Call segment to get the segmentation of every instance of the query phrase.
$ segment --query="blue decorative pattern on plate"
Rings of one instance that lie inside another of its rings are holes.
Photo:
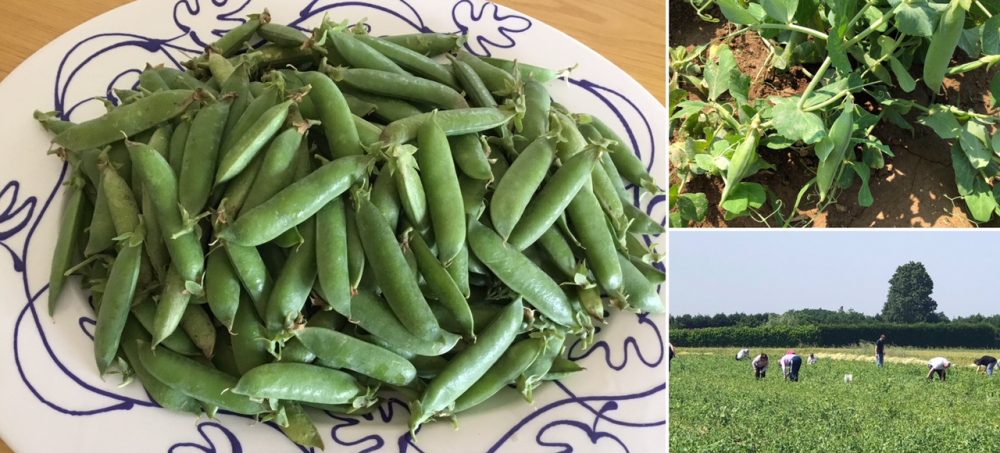
[[[550,83],[552,96],[572,110],[596,114],[630,140],[662,187],[666,185],[665,113],[663,107],[626,74],[589,49],[543,23],[497,5],[476,0],[264,1],[139,0],[89,21],[44,47],[0,84],[0,100],[6,111],[0,129],[6,139],[0,176],[0,245],[10,258],[0,260],[0,286],[6,291],[0,314],[0,383],[6,408],[0,415],[0,434],[16,451],[158,451],[179,452],[308,451],[289,442],[274,425],[265,426],[244,417],[222,414],[217,421],[158,409],[137,383],[120,388],[114,378],[102,382],[92,361],[93,314],[76,284],[67,285],[64,302],[53,319],[44,312],[49,263],[64,199],[60,189],[67,169],[45,152],[49,140],[30,115],[34,109],[49,103],[75,121],[92,117],[104,109],[93,95],[135,86],[143,62],[177,65],[242,21],[246,14],[269,8],[276,21],[310,29],[326,14],[337,19],[366,20],[373,33],[462,32],[468,36],[467,49],[478,55],[491,55],[556,68],[579,66],[570,79]],[[473,451],[572,451],[639,452],[663,450],[666,446],[664,317],[617,313],[588,350],[573,343],[568,356],[588,369],[567,380],[540,388],[531,406],[511,392],[461,416],[458,432],[445,421],[423,427],[418,445],[406,431],[407,409],[401,401],[389,400],[371,414],[355,417],[326,414],[314,418],[330,451],[396,452]],[[665,224],[667,208],[664,195],[641,200],[640,207]]]

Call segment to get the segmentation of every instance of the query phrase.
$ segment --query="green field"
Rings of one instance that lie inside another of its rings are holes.
[[[992,380],[977,372],[971,361],[985,352],[968,350],[925,350],[888,348],[886,368],[878,369],[874,363],[872,348],[819,348],[797,349],[804,359],[813,351],[820,359],[817,365],[803,364],[798,383],[784,382],[777,361],[785,350],[763,349],[772,358],[767,379],[755,381],[749,360],[734,360],[737,349],[699,348],[680,349],[671,366],[669,386],[670,406],[670,452],[828,452],[916,452],[920,451],[995,452],[1000,450],[1000,371]],[[946,382],[927,382],[925,359],[940,355],[955,363]],[[846,373],[853,374],[853,382],[847,385],[843,378]],[[754,356],[762,351],[750,347]]]

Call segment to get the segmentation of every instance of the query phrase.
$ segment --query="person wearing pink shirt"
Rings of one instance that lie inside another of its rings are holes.
[[[781,368],[786,379],[796,383],[799,379],[799,373],[802,363],[802,358],[793,349],[787,351],[786,355],[782,357],[779,361]]]

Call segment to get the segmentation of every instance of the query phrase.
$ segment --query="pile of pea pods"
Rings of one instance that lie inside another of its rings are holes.
[[[97,370],[137,377],[156,403],[170,409],[213,416],[219,409],[277,423],[295,443],[323,446],[305,407],[345,414],[364,414],[389,395],[409,401],[412,431],[431,419],[453,417],[513,384],[528,402],[541,382],[564,378],[582,368],[564,356],[567,337],[589,341],[609,306],[644,312],[663,312],[656,286],[665,280],[643,235],[662,234],[662,226],[633,205],[626,183],[654,192],[660,191],[631,148],[596,117],[571,113],[551,99],[543,84],[559,76],[555,71],[504,60],[476,57],[462,50],[462,37],[440,33],[376,37],[359,28],[325,21],[310,34],[271,22],[266,11],[232,30],[181,69],[146,67],[135,90],[118,90],[105,115],[76,125],[40,111],[35,117],[54,135],[54,152],[70,164],[66,203],[52,266],[48,309],[53,314],[68,277],[79,276],[97,315],[94,342]]]

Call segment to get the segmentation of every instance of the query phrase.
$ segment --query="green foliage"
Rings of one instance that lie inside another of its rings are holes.
[[[890,280],[890,287],[886,301],[881,314],[884,321],[895,323],[907,323],[926,322],[935,320],[934,313],[937,308],[937,304],[931,296],[933,289],[933,281],[922,263],[912,261],[906,264],[899,266]]]
[[[670,342],[677,347],[744,347],[751,345],[770,347],[785,347],[805,345],[838,347],[858,344],[863,341],[873,341],[882,334],[886,334],[890,343],[898,346],[991,348],[1000,347],[997,328],[987,324],[959,323],[931,323],[909,324],[867,323],[863,324],[747,327],[716,327],[697,329],[670,329]]]

